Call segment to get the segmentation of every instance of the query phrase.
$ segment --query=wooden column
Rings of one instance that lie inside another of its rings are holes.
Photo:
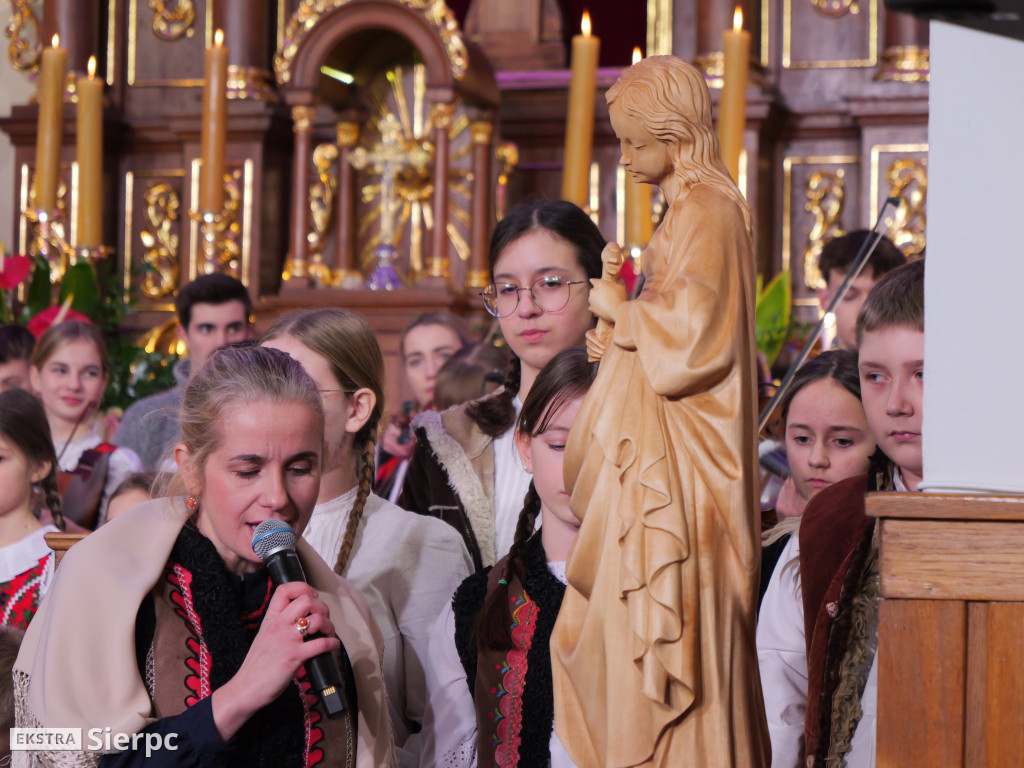
[[[254,3],[249,0],[217,0],[213,4],[213,25],[215,29],[222,29],[225,37],[225,44],[230,50],[228,74],[228,99],[247,99],[276,100],[276,95],[272,87],[269,69],[269,52],[266,44],[269,37],[269,11],[271,3]]]
[[[749,18],[747,3],[734,0],[697,0],[697,54],[692,64],[704,73],[710,87],[721,87],[724,73],[723,36],[724,30],[732,28],[733,13],[737,4],[744,8],[744,19]]]
[[[472,162],[474,179],[471,209],[470,258],[464,287],[469,291],[481,290],[491,282],[487,262],[491,227],[493,219],[491,195],[492,186],[491,171],[491,160],[493,153],[493,124],[483,121],[478,121],[470,124],[469,128],[473,147]]]
[[[338,154],[338,185],[336,203],[336,220],[335,285],[342,287],[348,287],[346,283],[354,287],[362,284],[362,275],[357,263],[355,229],[357,211],[356,202],[355,173],[350,161],[351,153],[359,138],[359,124],[355,122],[339,122],[336,127]]]
[[[891,11],[887,9],[885,17],[885,45],[875,80],[884,81],[919,82],[929,80],[930,66],[928,42],[929,38],[929,23],[910,14]]]
[[[871,494],[866,509],[879,520],[880,589],[882,600],[879,611],[877,757],[878,768],[933,765],[948,768],[977,768],[1024,764],[1024,656],[1020,652],[1020,640],[1024,633],[1024,496],[976,496],[933,494]]]
[[[59,34],[61,47],[67,51],[68,58],[67,63],[69,87],[74,88],[75,79],[71,73],[86,73],[89,56],[96,55],[99,62],[105,59],[104,48],[100,45],[98,25],[100,14],[99,0],[44,0],[41,39],[45,45],[49,45],[54,33]]]
[[[449,207],[447,183],[450,151],[449,132],[454,112],[454,103],[436,103],[431,106],[430,116],[434,131],[435,152],[434,165],[433,227],[430,259],[427,266],[426,274],[419,282],[420,286],[434,289],[447,288],[450,274],[448,257],[449,243],[447,230]]]
[[[291,246],[284,273],[285,287],[309,287],[310,283],[307,269],[309,217],[310,213],[308,197],[311,176],[310,163],[312,152],[312,121],[315,115],[315,106],[292,106],[293,129],[295,136],[293,162],[291,234]]]

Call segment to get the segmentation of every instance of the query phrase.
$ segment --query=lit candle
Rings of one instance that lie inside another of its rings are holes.
[[[201,212],[219,213],[223,209],[224,195],[223,181],[225,162],[227,96],[226,90],[229,49],[223,45],[223,30],[217,30],[214,37],[214,45],[206,50],[201,137],[201,153],[202,165],[199,202]]]
[[[96,247],[102,245],[102,195],[103,145],[103,81],[95,77],[96,65],[95,55],[88,60],[88,76],[80,76],[77,81],[78,98],[77,121],[77,159],[79,168],[77,206],[78,213],[77,242],[78,247]]]
[[[591,35],[591,25],[589,13],[584,11],[581,24],[581,34],[572,38],[571,80],[569,93],[563,171],[562,198],[583,207],[587,205],[588,200],[590,165],[596,92],[596,74],[600,44],[599,39]]]
[[[646,247],[651,237],[653,227],[652,218],[652,190],[649,184],[638,182],[634,180],[631,174],[627,173],[625,180],[625,219],[626,245],[628,250]],[[633,52],[632,63],[636,64],[643,58],[639,47],[635,47]]]
[[[59,46],[59,37],[56,33],[52,39],[52,46],[43,50],[42,55],[40,81],[38,92],[38,116],[36,158],[36,208],[51,215],[56,211],[60,159],[63,136],[63,96],[66,70],[67,52]]]
[[[723,37],[724,63],[724,77],[719,106],[718,129],[722,158],[734,180],[738,180],[739,157],[742,149],[745,124],[746,92],[750,50],[750,34],[742,29],[742,10],[737,6],[734,16],[734,25],[732,30],[725,30]]]

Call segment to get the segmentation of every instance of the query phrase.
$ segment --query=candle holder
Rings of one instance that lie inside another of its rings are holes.
[[[219,212],[207,211],[190,211],[188,216],[199,225],[198,251],[200,256],[197,268],[198,274],[211,274],[228,269],[229,273],[235,271],[230,263],[233,257],[233,250],[226,232],[235,219],[235,212],[229,204]]]
[[[61,221],[60,210],[50,211],[38,208],[27,208],[22,213],[26,221],[35,226],[34,244],[36,252],[45,258],[49,266],[51,283],[56,284],[63,278],[66,267],[74,254],[74,250],[64,237],[61,229],[57,226]]]

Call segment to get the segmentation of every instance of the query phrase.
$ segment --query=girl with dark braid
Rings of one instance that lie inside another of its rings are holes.
[[[0,627],[26,628],[34,615],[53,575],[55,557],[43,538],[47,533],[64,529],[57,483],[57,461],[45,412],[37,399],[24,390],[16,389],[0,393]],[[55,525],[42,525],[33,508],[38,492],[49,510]]]
[[[488,253],[491,284],[481,293],[485,309],[495,318],[514,357],[503,388],[488,396],[442,413],[424,412],[414,421],[417,443],[398,504],[404,508],[446,520],[462,534],[477,569],[490,565],[509,551],[517,524],[520,502],[530,482],[517,456],[513,440],[513,428],[518,411],[542,368],[559,352],[582,343],[594,320],[588,306],[589,281],[601,276],[601,253],[606,241],[585,211],[567,201],[537,201],[514,208],[495,228]]]
[[[580,524],[571,511],[562,476],[562,456],[570,428],[597,371],[582,348],[572,348],[559,354],[540,372],[519,414],[515,437],[518,452],[532,480],[522,506],[511,550],[493,566],[469,577],[456,592],[450,607],[440,616],[432,632],[427,680],[429,693],[422,765],[458,768],[499,765],[569,767],[573,765],[553,731],[553,707],[549,639],[565,589],[565,561]],[[543,523],[536,532],[538,515]]]
[[[363,592],[384,638],[383,667],[400,765],[417,766],[419,749],[418,739],[425,703],[424,670],[429,629],[459,583],[471,572],[471,561],[459,534],[443,522],[406,512],[373,493],[375,444],[384,407],[384,366],[381,351],[372,330],[360,316],[337,308],[301,311],[281,318],[267,333],[261,345],[282,350],[303,366],[320,389],[325,415],[325,448],[319,498],[303,537],[335,570]]]

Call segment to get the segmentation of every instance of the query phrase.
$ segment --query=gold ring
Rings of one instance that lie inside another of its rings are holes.
[[[309,631],[310,622],[308,617],[303,617],[296,621],[295,626],[300,636],[305,639]]]

